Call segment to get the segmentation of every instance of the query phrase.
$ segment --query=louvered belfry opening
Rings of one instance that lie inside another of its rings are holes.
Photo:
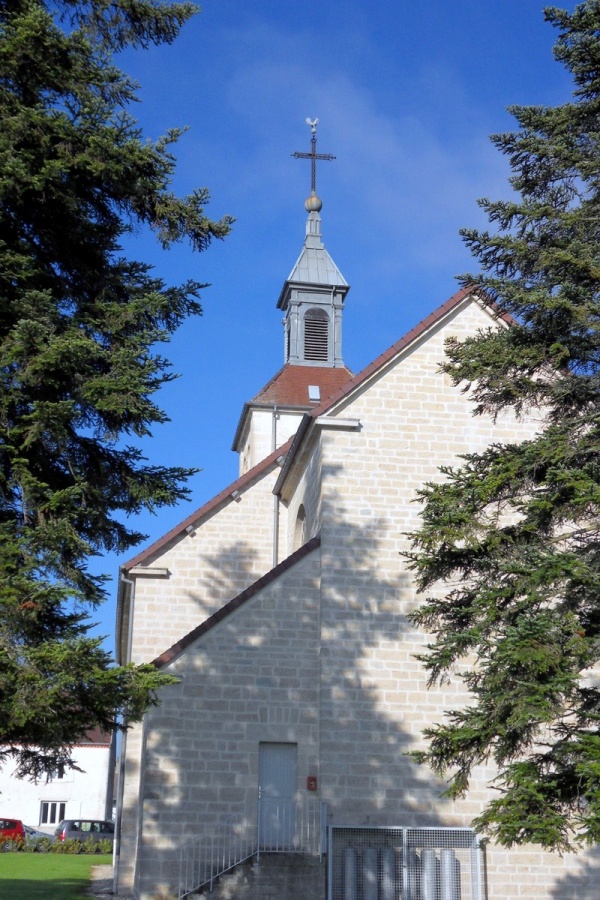
[[[329,354],[329,318],[325,310],[313,308],[308,310],[305,315],[304,324],[304,356],[305,360],[321,362],[327,362]]]

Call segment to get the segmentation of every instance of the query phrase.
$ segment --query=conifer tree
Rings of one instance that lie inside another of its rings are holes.
[[[497,794],[474,824],[506,845],[530,841],[557,850],[600,840],[600,386],[600,1],[586,0],[570,12],[546,8],[545,19],[559,30],[554,55],[574,77],[573,99],[557,107],[519,106],[511,109],[519,129],[491,138],[511,164],[514,200],[481,202],[493,229],[463,231],[463,237],[484,271],[461,281],[480,285],[485,296],[514,321],[460,343],[451,341],[444,369],[457,384],[469,387],[478,414],[529,413],[545,417],[536,436],[521,443],[495,445],[444,470],[442,483],[426,485],[420,496],[424,504],[423,530],[413,535],[412,563],[421,592],[430,593],[413,620],[435,635],[422,658],[433,684],[450,676],[463,678],[470,693],[471,705],[448,711],[444,720],[427,729],[427,749],[417,757],[449,780],[449,796],[463,795],[475,765],[492,761],[497,765]]]
[[[228,232],[231,220],[212,221],[204,215],[205,189],[180,199],[169,188],[175,162],[169,146],[180,135],[176,129],[155,143],[145,141],[128,109],[137,86],[114,64],[116,51],[172,41],[196,8],[192,3],[159,0],[13,0],[0,3],[0,460],[0,760],[14,758],[21,775],[39,775],[69,761],[72,746],[94,725],[110,730],[119,714],[139,719],[164,680],[152,666],[116,666],[89,631],[90,613],[105,597],[105,579],[89,573],[89,558],[105,551],[125,551],[144,537],[124,523],[128,515],[174,503],[186,494],[187,469],[151,465],[131,443],[167,418],[152,398],[159,386],[173,377],[167,361],[155,350],[187,316],[200,313],[198,284],[165,285],[144,262],[126,258],[121,243],[132,230],[149,226],[164,248],[184,238],[198,251]]]

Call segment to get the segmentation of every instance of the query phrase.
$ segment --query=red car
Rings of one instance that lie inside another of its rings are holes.
[[[9,819],[0,818],[0,839],[1,849],[8,850],[12,849],[14,841],[20,843],[25,841],[26,834],[23,824],[21,820]]]

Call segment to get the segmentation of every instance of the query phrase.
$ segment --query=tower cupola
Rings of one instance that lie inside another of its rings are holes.
[[[311,192],[304,205],[308,214],[304,243],[299,257],[283,286],[277,304],[284,313],[284,365],[253,399],[245,403],[234,438],[233,449],[240,453],[240,474],[243,474],[287,441],[296,431],[304,415],[319,405],[343,386],[353,376],[342,360],[342,311],[349,286],[325,248],[321,234],[321,216],[322,202],[316,192],[316,164],[318,160],[332,160],[333,156],[316,152],[316,128],[318,120],[306,119],[311,131],[311,150],[307,153],[296,152],[292,156],[311,160]]]
[[[318,154],[316,150],[316,128],[318,120],[306,119],[307,123],[311,128],[311,152],[292,154],[297,158],[311,159],[311,194],[304,203],[308,214],[304,244],[299,257],[282,289],[277,306],[285,312],[284,325],[285,337],[284,362],[293,365],[331,367],[343,367],[342,350],[342,310],[349,286],[324,246],[321,234],[321,216],[322,202],[316,192],[316,161],[336,158],[328,154]]]

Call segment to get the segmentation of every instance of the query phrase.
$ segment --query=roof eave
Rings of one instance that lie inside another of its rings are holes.
[[[335,291],[345,297],[351,288],[346,282],[340,283],[320,283],[291,280],[287,280],[284,284],[277,302],[277,308],[285,311],[288,305],[287,301],[290,293],[293,288],[305,291],[315,290],[318,289],[324,291]]]
[[[207,515],[212,514],[222,506],[229,502],[234,502],[233,494],[248,488],[268,471],[279,466],[278,459],[286,455],[292,442],[291,438],[285,443],[279,447],[212,498],[164,535],[131,559],[122,564],[121,568],[124,573],[128,573],[132,568],[141,564],[154,554],[162,550],[170,543],[185,534],[187,526],[196,524]]]

